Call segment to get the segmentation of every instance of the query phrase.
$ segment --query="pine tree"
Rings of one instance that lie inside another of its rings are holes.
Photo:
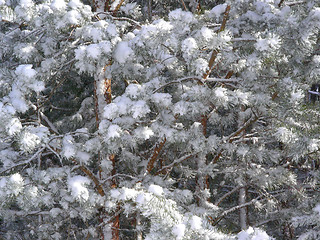
[[[77,0],[58,0],[39,2],[21,0],[18,4],[0,2],[1,19],[0,108],[0,200],[0,232],[7,239],[25,238],[30,239],[231,239],[289,239],[302,234],[300,226],[313,226],[314,216],[303,216],[317,204],[318,169],[317,164],[319,143],[318,128],[318,104],[305,101],[310,87],[319,77],[319,51],[320,7],[318,1],[224,1],[189,1],[181,1],[182,7],[170,1],[118,1],[92,2],[92,9]],[[316,239],[318,229],[305,233]]]

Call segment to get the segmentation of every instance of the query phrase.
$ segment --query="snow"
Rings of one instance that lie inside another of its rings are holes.
[[[22,129],[22,125],[18,118],[12,118],[7,127],[7,131],[10,136],[11,136],[17,133]]]
[[[24,98],[21,92],[16,85],[13,85],[12,88],[11,92],[9,94],[10,99],[13,106],[16,110],[23,113],[27,111],[29,107],[28,106],[24,99]]]
[[[120,137],[120,134],[122,131],[120,127],[117,125],[113,124],[109,126],[107,133],[107,139],[117,138]]]
[[[68,182],[69,188],[73,197],[82,200],[88,200],[89,198],[89,193],[88,189],[84,186],[90,184],[90,180],[88,178],[81,176],[75,176],[70,178],[69,177]]]
[[[193,216],[190,220],[191,229],[196,230],[198,230],[202,228],[202,220],[201,218],[197,216]]]
[[[246,230],[242,230],[237,236],[237,240],[271,240],[274,239],[270,237],[265,231],[258,229],[254,229],[251,227],[250,227]]]
[[[75,9],[81,7],[82,3],[78,0],[71,0],[68,4],[69,7],[73,9]]]
[[[130,97],[135,98],[137,97],[141,90],[141,85],[137,84],[130,84],[126,89],[125,91],[127,96],[128,95]]]
[[[40,139],[37,135],[27,131],[26,131],[21,134],[20,139],[21,149],[28,152],[34,150],[39,143],[40,143]]]
[[[118,199],[121,194],[121,192],[117,189],[111,189],[110,192],[110,196],[113,198]]]
[[[219,88],[216,88],[214,92],[215,92],[216,97],[219,98],[223,99],[223,98],[227,97],[225,93],[226,91],[226,89],[221,87],[217,87]]]
[[[68,135],[69,136],[65,136],[63,140],[63,149],[62,153],[64,157],[69,158],[75,156],[76,150],[73,144],[73,140],[72,136]]]
[[[16,68],[15,73],[17,75],[23,77],[29,78],[29,79],[34,77],[35,76],[37,72],[33,69],[32,70],[32,66],[31,64],[27,64],[25,65],[20,65]]]
[[[177,224],[177,225],[173,227],[172,233],[175,235],[177,240],[183,239],[185,232],[186,227],[185,225],[181,223],[182,224]]]
[[[111,48],[111,43],[108,41],[100,41],[99,44],[99,46],[103,53],[108,54],[110,53],[112,49]]]
[[[114,56],[115,60],[122,64],[126,62],[126,61],[133,52],[133,51],[129,46],[128,42],[119,42],[116,47],[114,52]]]
[[[0,6],[4,5],[6,3],[5,0],[0,0]]]
[[[211,9],[210,14],[216,17],[217,18],[222,14],[225,12],[227,5],[228,4],[222,4],[218,5]]]
[[[79,21],[77,20],[81,18],[81,16],[79,12],[75,10],[70,10],[72,11],[68,11],[67,15],[66,13],[66,17],[67,19],[66,20],[71,24],[78,24]]]
[[[186,102],[182,101],[178,101],[180,102],[177,102],[174,106],[173,110],[174,114],[180,114],[181,116],[187,113],[187,106]]]
[[[56,11],[60,11],[65,10],[66,6],[66,2],[63,0],[54,0],[51,4],[50,6],[52,10]]]
[[[175,10],[170,12],[169,14],[169,18],[171,22],[180,21],[184,22],[186,24],[190,23],[196,20],[191,12],[186,12],[181,9],[177,9]]]
[[[198,48],[197,43],[195,39],[191,37],[188,38],[182,41],[181,49],[184,55],[184,59],[185,58],[188,60],[189,57],[188,56],[192,55],[194,51]]]
[[[101,53],[101,51],[98,44],[89,44],[91,45],[87,46],[86,51],[88,57],[94,59],[98,59],[100,57]]]
[[[152,96],[152,98],[153,102],[154,102],[159,105],[165,107],[169,107],[172,103],[172,96],[170,94],[166,93],[154,93]]]
[[[208,68],[208,64],[207,60],[206,60],[202,58],[197,58],[199,59],[196,59],[194,63],[195,71],[197,75],[202,75]]]
[[[114,11],[119,4],[120,4],[121,0],[114,0],[111,5],[110,10],[113,11]]]
[[[81,163],[83,163],[87,164],[89,161],[91,157],[89,153],[81,151],[77,151],[76,156],[76,158],[80,160]]]
[[[162,187],[157,185],[151,184],[148,189],[148,191],[158,196],[162,196],[163,194],[163,189]]]
[[[20,0],[20,4],[19,5],[24,8],[27,8],[33,6],[33,1],[31,0]]]
[[[320,204],[318,204],[313,210],[319,214],[320,216]]]
[[[136,200],[137,203],[142,205],[143,203],[144,205],[145,199],[144,194],[141,193],[137,195]]]
[[[144,117],[146,114],[150,112],[150,109],[144,100],[138,100],[140,101],[136,101],[132,107],[132,117],[136,119]]]
[[[138,138],[141,138],[145,140],[149,139],[150,137],[154,135],[154,133],[151,128],[147,127],[137,127],[139,128],[135,129],[135,133]]]
[[[22,176],[18,173],[16,173],[10,176],[10,182],[14,183],[15,184],[19,185],[23,184],[23,180]]]
[[[109,104],[104,107],[103,116],[105,118],[111,120],[115,118],[116,116],[117,118],[118,112],[118,108],[117,104],[113,103],[111,103]]]

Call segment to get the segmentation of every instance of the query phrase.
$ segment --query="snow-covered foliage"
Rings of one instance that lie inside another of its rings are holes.
[[[214,239],[263,240],[300,235],[301,240],[320,235],[320,231],[310,219],[315,219],[320,207],[313,208],[317,203],[319,195],[315,190],[319,184],[319,105],[306,102],[307,89],[319,79],[320,5],[318,1],[241,0],[233,1],[191,1],[182,8],[176,8],[177,1],[152,1],[158,7],[152,12],[153,5],[143,6],[143,1],[96,1],[91,8],[77,0],[63,0],[43,1],[21,0],[17,2],[0,0],[0,233],[7,239],[153,239]],[[301,230],[301,226],[310,227],[310,231]]]

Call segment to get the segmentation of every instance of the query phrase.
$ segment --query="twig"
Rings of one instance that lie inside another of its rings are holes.
[[[0,175],[1,175],[6,172],[11,170],[17,167],[25,165],[29,163],[36,158],[37,158],[38,154],[39,154],[46,148],[44,147],[40,148],[33,156],[32,154],[32,157],[27,160],[26,160],[11,167],[6,169],[1,172],[0,171]]]
[[[228,192],[218,199],[215,203],[216,206],[219,206],[222,202],[223,200],[227,198],[227,197],[231,195],[235,192],[239,190],[241,187],[242,186],[238,186],[232,189],[232,190]]]
[[[157,159],[161,151],[165,144],[166,140],[166,138],[164,138],[160,143],[155,146],[153,153],[151,157],[148,162],[147,167],[147,172],[150,173],[154,167],[155,162]]]
[[[189,159],[195,155],[196,154],[189,154],[191,155],[184,156],[174,161],[170,164],[163,167],[159,170],[157,172],[155,175],[157,175],[163,172],[163,171],[173,167],[178,164],[188,159]]]
[[[220,214],[221,215],[211,220],[211,222],[213,225],[217,224],[218,220],[219,221],[227,215],[230,214],[230,213],[242,208],[249,206],[257,202],[260,198],[260,196],[248,202],[231,208],[225,211]]]
[[[180,0],[186,12],[187,11],[188,11],[184,2],[184,0]]]

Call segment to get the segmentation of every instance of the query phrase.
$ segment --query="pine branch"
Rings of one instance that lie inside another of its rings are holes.
[[[218,199],[215,203],[216,206],[219,206],[222,202],[222,201],[231,195],[235,192],[239,190],[241,187],[242,186],[238,186],[232,189],[232,190],[228,192]]]

